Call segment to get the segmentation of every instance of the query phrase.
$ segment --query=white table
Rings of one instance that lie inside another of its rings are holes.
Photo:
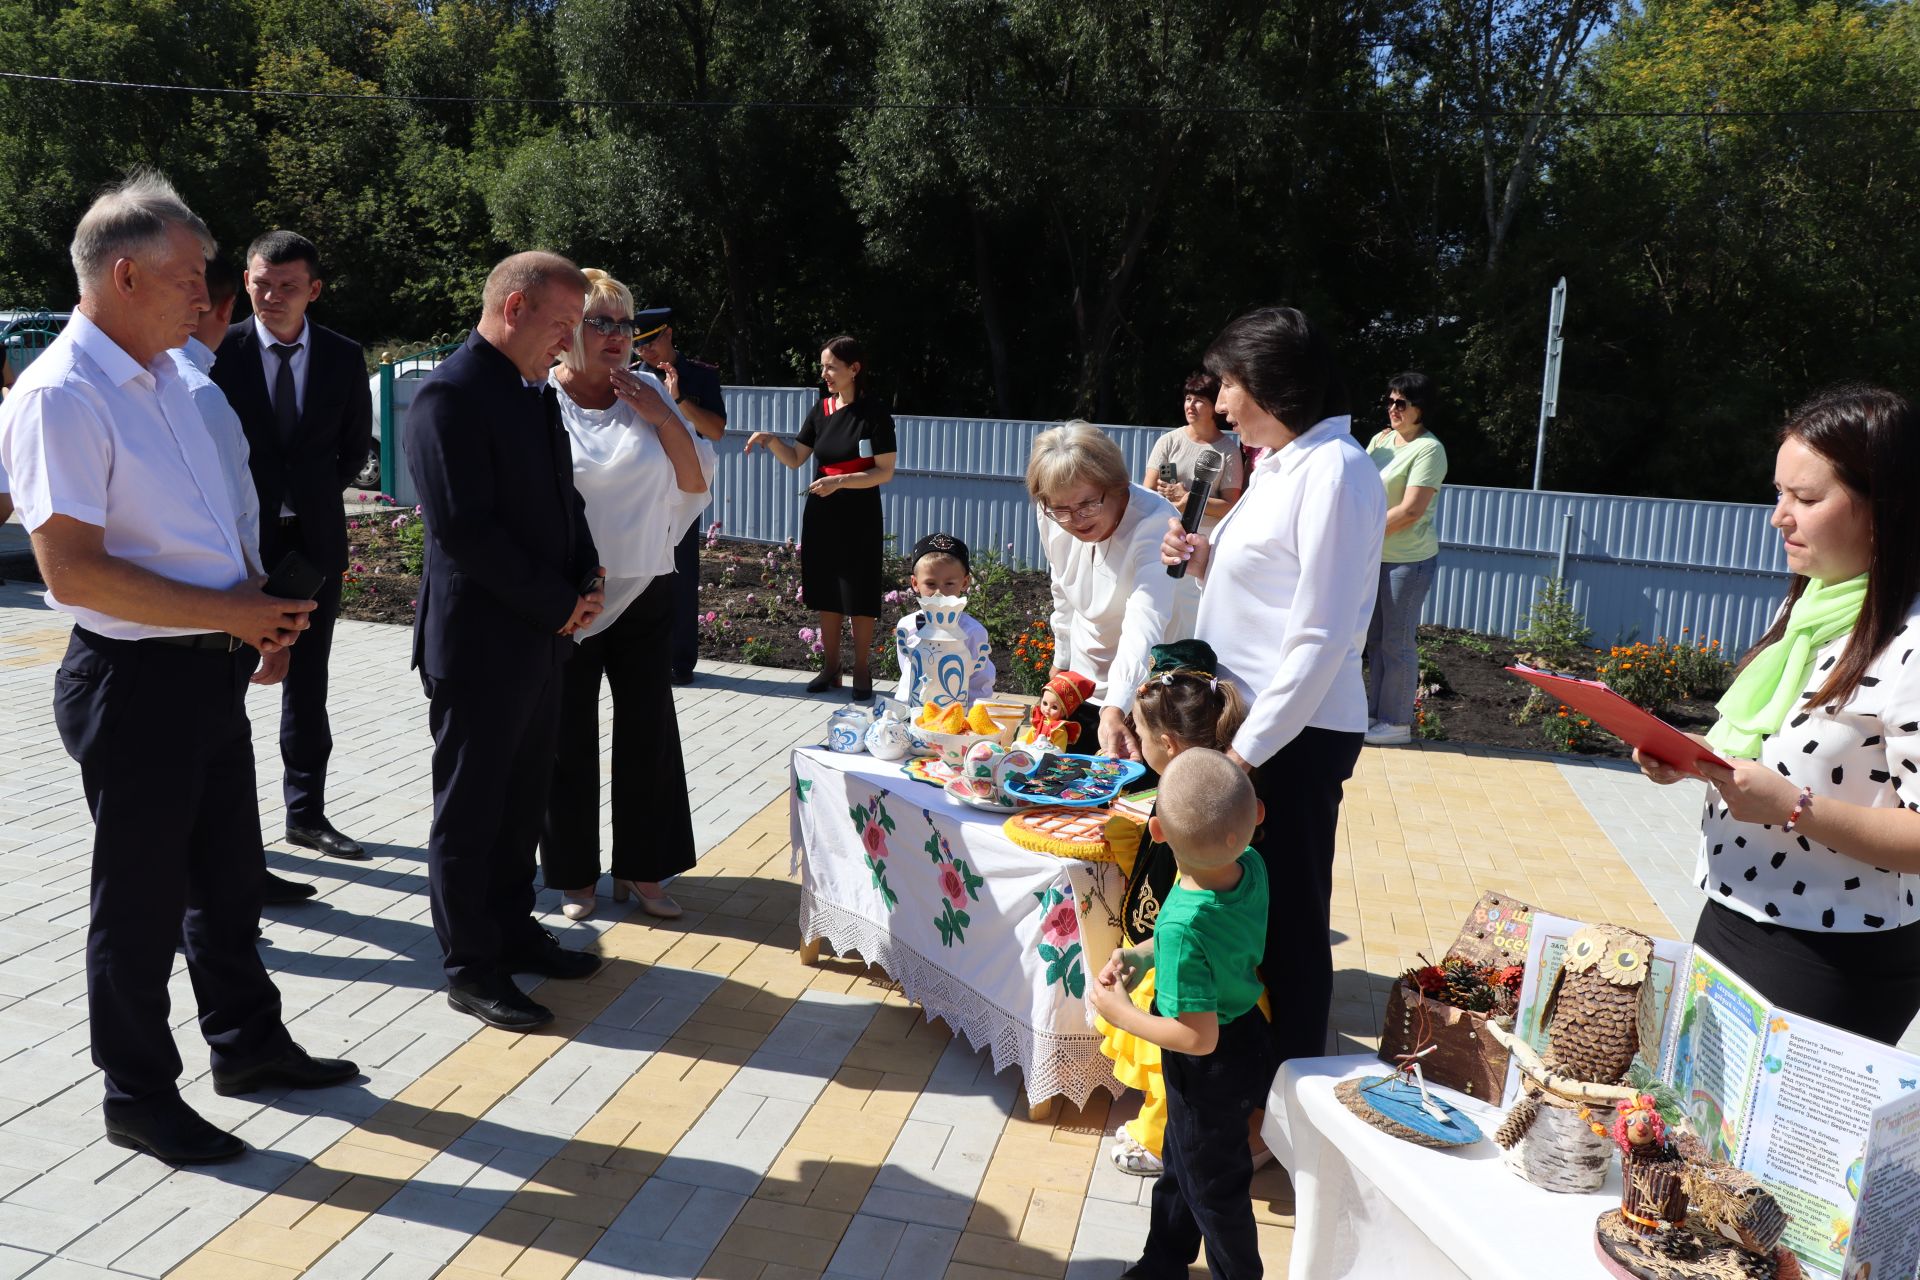
[[[1603,1280],[1606,1274],[1594,1255],[1594,1224],[1600,1213],[1621,1203],[1617,1161],[1600,1192],[1560,1195],[1537,1188],[1506,1168],[1491,1137],[1504,1111],[1450,1090],[1436,1090],[1489,1135],[1476,1145],[1448,1150],[1428,1148],[1387,1136],[1350,1113],[1333,1095],[1334,1085],[1350,1077],[1388,1073],[1390,1069],[1370,1055],[1293,1060],[1283,1066],[1273,1085],[1262,1131],[1266,1142],[1293,1177],[1296,1221],[1289,1271],[1290,1280],[1543,1280]]]
[[[1084,991],[1120,939],[1119,918],[1125,884],[1117,866],[1020,849],[1003,833],[1004,816],[958,806],[938,790],[871,756],[801,747],[791,757],[790,821],[795,865],[803,880],[799,920],[803,960],[813,960],[823,939],[840,954],[856,953],[897,980],[906,996],[992,1055],[995,1071],[1018,1065],[1035,1115],[1045,1115],[1057,1096],[1079,1106],[1097,1089],[1122,1092],[1092,1028]]]

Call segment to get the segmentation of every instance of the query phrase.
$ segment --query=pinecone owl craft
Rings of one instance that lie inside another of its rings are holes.
[[[1549,1037],[1543,1054],[1495,1023],[1488,1032],[1509,1048],[1522,1078],[1523,1094],[1494,1136],[1497,1143],[1509,1151],[1508,1164],[1534,1183],[1554,1190],[1585,1191],[1598,1187],[1611,1161],[1611,1149],[1589,1108],[1634,1096],[1635,1091],[1623,1083],[1642,1044],[1657,1045],[1659,1036],[1651,971],[1654,943],[1642,933],[1612,925],[1585,926],[1571,937],[1540,1014]]]

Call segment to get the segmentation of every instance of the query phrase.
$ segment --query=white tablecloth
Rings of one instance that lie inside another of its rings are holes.
[[[1115,864],[1078,861],[1019,848],[1003,833],[1004,816],[956,806],[940,791],[871,756],[803,747],[793,752],[790,812],[794,858],[803,879],[799,926],[804,940],[826,938],[840,954],[858,953],[899,982],[905,995],[992,1056],[995,1070],[1019,1066],[1030,1104],[1060,1096],[1079,1106],[1098,1088],[1121,1091],[1090,1027],[1084,991],[1119,940],[1119,914],[1125,884]]]
[[[1296,1201],[1296,1223],[1289,1270],[1290,1280],[1600,1280],[1606,1275],[1594,1253],[1594,1223],[1601,1213],[1620,1204],[1620,1180],[1617,1161],[1601,1191],[1582,1195],[1557,1194],[1534,1187],[1506,1168],[1490,1135],[1504,1114],[1498,1108],[1449,1090],[1436,1091],[1475,1121],[1488,1136],[1471,1147],[1440,1151],[1389,1137],[1348,1112],[1333,1095],[1334,1085],[1348,1077],[1386,1073],[1389,1069],[1372,1055],[1293,1060],[1283,1066],[1272,1088],[1262,1135],[1293,1178]]]

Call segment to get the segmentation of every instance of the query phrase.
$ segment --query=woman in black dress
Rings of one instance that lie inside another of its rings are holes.
[[[868,701],[872,695],[870,656],[882,594],[883,529],[879,487],[892,479],[897,455],[892,417],[878,401],[865,395],[864,355],[858,340],[844,335],[829,340],[821,351],[821,376],[830,393],[812,409],[792,442],[766,431],[752,433],[745,445],[746,453],[761,445],[785,466],[797,469],[812,455],[818,464],[804,507],[800,540],[803,602],[819,614],[824,668],[806,688],[817,693],[840,687],[842,618],[852,617],[854,701]]]

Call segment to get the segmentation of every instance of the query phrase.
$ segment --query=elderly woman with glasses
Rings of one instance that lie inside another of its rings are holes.
[[[1390,380],[1386,403],[1390,425],[1372,438],[1366,449],[1383,482],[1388,509],[1376,600],[1366,642],[1368,728],[1363,739],[1371,745],[1399,745],[1411,741],[1418,670],[1416,631],[1423,604],[1434,583],[1438,553],[1433,504],[1447,474],[1447,454],[1427,424],[1435,409],[1435,390],[1431,379],[1419,372],[1406,372]]]
[[[713,446],[692,428],[653,373],[629,367],[634,329],[634,303],[628,288],[602,271],[590,270],[584,318],[553,377],[588,524],[605,565],[605,611],[574,636],[579,648],[564,668],[558,745],[542,845],[544,883],[563,892],[562,914],[573,920],[590,916],[601,871],[599,709],[602,676],[612,691],[614,718],[611,767],[613,897],[617,903],[633,896],[648,915],[671,919],[682,912],[660,883],[695,864],[694,831],[671,683],[675,545],[704,509],[716,462]]]
[[[1041,433],[1035,440],[1027,470],[1027,486],[1036,506],[1041,543],[1050,573],[1055,671],[1072,670],[1093,681],[1093,693],[1074,715],[1083,727],[1080,743],[1089,744],[1089,730],[1096,734],[1100,753],[1137,760],[1143,757],[1128,718],[1137,688],[1147,675],[1151,648],[1162,641],[1174,608],[1174,582],[1161,562],[1161,544],[1168,520],[1179,518],[1171,502],[1130,480],[1120,448],[1093,425],[1077,420]]]

